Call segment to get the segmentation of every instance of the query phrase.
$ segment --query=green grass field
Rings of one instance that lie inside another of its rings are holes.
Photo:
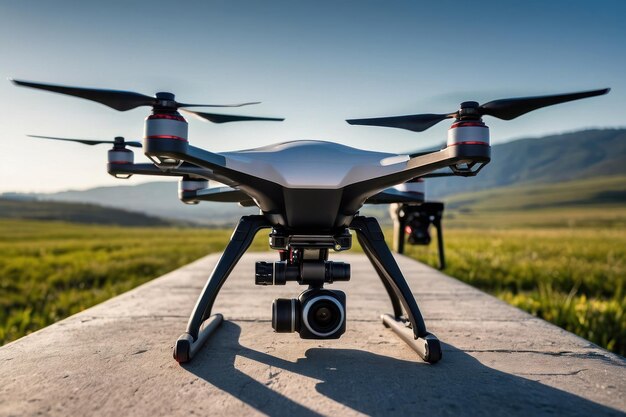
[[[519,211],[478,210],[450,211],[444,224],[448,265],[446,273],[491,293],[506,301],[622,355],[626,355],[626,295],[624,291],[626,276],[626,210],[618,205],[603,207],[542,207]],[[127,290],[209,253],[222,250],[231,232],[227,230],[180,228],[128,228],[20,220],[0,220],[0,342],[5,343]],[[407,255],[436,266],[435,244],[428,247],[407,247]],[[266,235],[260,233],[252,250],[267,250]]]
[[[626,176],[612,176],[549,184],[535,184],[487,190],[455,196],[446,201],[444,227],[447,261],[446,273],[492,294],[518,307],[558,325],[617,353],[626,354]],[[434,266],[438,264],[434,242],[428,247],[408,247],[406,254]]]
[[[130,289],[211,252],[221,251],[232,232],[225,230],[178,228],[127,228],[108,226],[80,225],[60,222],[0,219],[0,345],[8,342]]]
[[[520,308],[560,326],[614,352],[626,355],[626,295],[624,291],[626,276],[626,234],[624,229],[605,229],[601,230],[572,228],[520,229],[497,230],[467,229],[446,229],[444,238],[446,245],[447,267],[445,273],[486,291]],[[437,265],[435,245],[425,247],[408,246],[406,254],[433,266]]]

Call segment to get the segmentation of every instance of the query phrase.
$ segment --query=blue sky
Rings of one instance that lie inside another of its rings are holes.
[[[494,144],[517,138],[595,127],[626,127],[626,45],[626,1],[428,1],[314,1],[204,1],[168,2],[0,1],[0,78],[11,77],[71,85],[132,90],[147,94],[169,90],[186,102],[231,102],[261,100],[263,104],[229,111],[234,114],[287,117],[284,123],[247,123],[215,125],[190,119],[190,142],[215,152],[252,147],[294,139],[330,140],[361,148],[400,152],[434,146],[445,140],[447,126],[445,122],[421,134],[395,129],[349,126],[342,120],[349,118],[454,111],[462,100],[488,101],[492,99],[612,87],[610,95],[537,111],[510,122],[487,118]],[[123,182],[110,178],[105,170],[106,146],[94,148],[27,138],[25,134],[109,139],[117,135],[140,139],[148,109],[142,108],[122,113],[88,101],[16,87],[0,79],[1,126],[0,191],[49,191],[105,185],[131,184],[148,180],[144,177]]]

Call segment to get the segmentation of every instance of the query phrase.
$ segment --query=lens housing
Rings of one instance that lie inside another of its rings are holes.
[[[341,291],[312,288],[301,293],[298,299],[275,299],[272,305],[272,327],[278,333],[284,333],[299,332],[301,339],[337,339],[346,331],[346,295]]]
[[[327,295],[318,295],[308,300],[303,308],[302,317],[303,324],[312,334],[321,338],[329,337],[339,330],[345,322],[345,311],[343,305],[334,297]]]
[[[338,338],[345,332],[346,326],[346,295],[342,291],[313,288],[303,292],[299,297],[302,312],[300,318],[300,337],[304,339],[334,339]]]

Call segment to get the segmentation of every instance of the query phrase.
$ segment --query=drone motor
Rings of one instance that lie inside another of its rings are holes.
[[[447,141],[446,147],[469,145],[475,145],[490,146],[489,129],[482,120],[479,111],[479,103],[472,101],[461,103],[460,108],[457,114],[457,118],[448,130]],[[470,161],[460,161],[450,167],[453,172],[460,175],[472,175],[477,173],[481,169],[484,164]]]
[[[144,134],[144,141],[143,146],[146,154],[156,165],[162,168],[175,168],[182,164],[180,160],[175,159],[165,156],[160,156],[158,152],[179,152],[183,153],[187,152],[188,146],[188,123],[180,114],[177,110],[177,105],[174,94],[163,92],[160,92],[155,95],[159,103],[153,107],[153,113],[145,119]]]
[[[134,154],[132,150],[126,148],[126,145],[123,137],[115,137],[113,146],[108,152],[108,165],[134,164]],[[122,179],[126,179],[131,177],[133,175],[117,174],[113,174],[114,177]]]
[[[193,192],[204,189],[208,188],[208,180],[200,178],[183,177],[179,180],[178,187],[178,196],[181,201],[186,204],[193,205],[200,203],[198,200],[189,200],[185,199],[184,193],[192,191]]]

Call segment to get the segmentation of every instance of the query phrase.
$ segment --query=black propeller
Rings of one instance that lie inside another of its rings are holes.
[[[202,119],[207,120],[214,123],[223,123],[239,121],[283,121],[285,118],[276,118],[260,117],[248,116],[230,115],[210,113],[199,112],[187,110],[182,109],[184,112],[192,114]]]
[[[606,94],[610,91],[610,88],[565,94],[529,97],[494,100],[482,105],[472,101],[461,103],[461,109],[455,112],[444,114],[424,114],[377,118],[355,119],[345,120],[350,124],[400,128],[418,132],[424,131],[441,121],[448,118],[465,119],[479,119],[484,115],[488,115],[505,120],[511,120],[529,112],[540,108],[575,100]]]
[[[43,136],[33,135],[26,135],[34,138],[48,139],[66,141],[76,142],[88,145],[108,144],[121,145],[140,148],[142,147],[142,143],[135,141],[125,141],[123,137],[116,137],[113,141],[109,140],[100,140],[78,139],[64,138]]]
[[[253,102],[234,104],[221,105],[215,104],[195,104],[181,103],[174,100],[174,95],[170,93],[158,93],[153,97],[133,92],[125,91],[102,89],[74,87],[46,84],[12,79],[12,82],[17,85],[79,97],[100,103],[119,111],[127,111],[142,106],[158,107],[168,109],[177,109],[183,107],[237,107],[254,104],[258,104],[261,102]]]

